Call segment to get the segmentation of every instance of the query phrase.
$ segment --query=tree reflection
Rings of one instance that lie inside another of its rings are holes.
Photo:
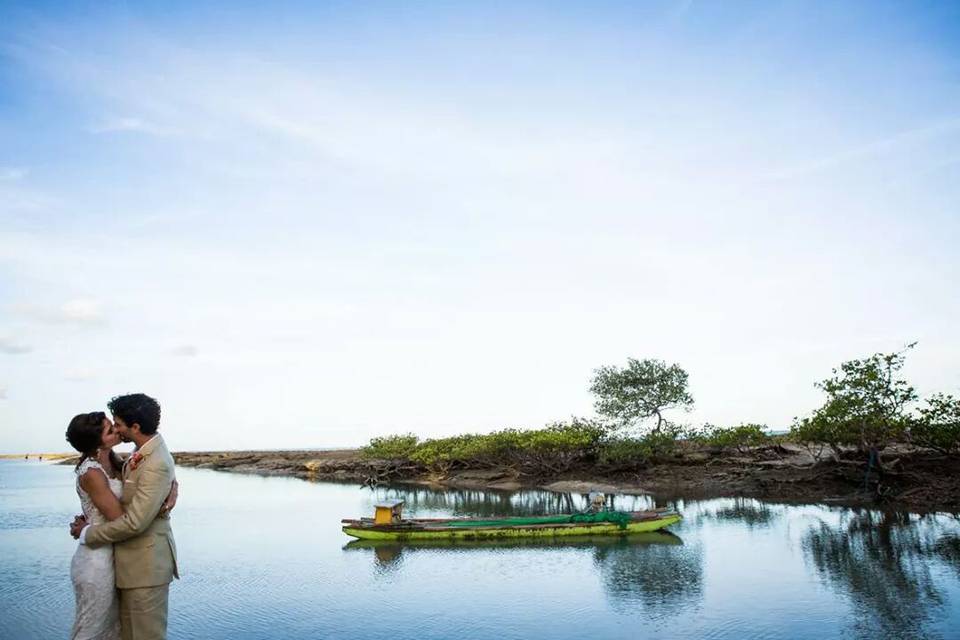
[[[489,490],[439,489],[424,487],[399,486],[387,488],[378,488],[375,494],[377,500],[392,498],[405,500],[405,514],[411,516],[418,513],[433,511],[447,513],[453,516],[478,516],[482,517],[503,516],[530,516],[581,512],[590,505],[585,495],[536,490],[514,492]],[[651,499],[643,496],[611,496],[612,508],[631,511],[649,509],[652,505]]]
[[[721,507],[712,512],[703,512],[702,517],[711,519],[741,523],[750,528],[767,528],[783,516],[783,510],[775,510],[765,503],[749,498],[738,497],[733,499],[732,505]]]
[[[599,547],[595,550],[594,559],[610,602],[615,608],[627,610],[640,603],[652,617],[675,614],[683,611],[688,611],[703,599],[703,559],[700,545],[636,545],[624,541],[619,544]]]
[[[960,534],[946,534],[939,539],[934,545],[934,551],[939,558],[947,565],[953,568],[960,578]]]
[[[856,611],[857,630],[867,635],[876,633],[882,636],[903,638],[924,636],[923,627],[943,604],[944,598],[930,569],[932,560],[941,559],[956,566],[960,555],[960,545],[955,535],[944,535],[935,518],[914,516],[898,512],[855,511],[836,527],[822,522],[807,531],[802,541],[804,553],[822,579],[849,596]]]

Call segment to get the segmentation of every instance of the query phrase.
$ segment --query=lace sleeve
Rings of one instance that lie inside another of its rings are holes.
[[[78,479],[82,476],[89,470],[93,468],[98,469],[107,475],[99,461],[93,458],[87,458],[76,470],[75,472]]]

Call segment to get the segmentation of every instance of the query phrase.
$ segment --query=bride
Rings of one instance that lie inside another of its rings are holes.
[[[76,415],[69,424],[66,434],[67,440],[82,455],[75,469],[77,491],[84,516],[89,524],[99,524],[119,518],[124,514],[120,500],[123,484],[121,478],[122,460],[111,448],[121,441],[113,425],[102,411]],[[71,562],[71,578],[75,593],[76,611],[71,640],[120,640],[119,606],[115,583],[112,544],[93,548],[79,544]],[[161,510],[161,514],[167,514],[176,503],[177,487],[175,480],[170,493]]]

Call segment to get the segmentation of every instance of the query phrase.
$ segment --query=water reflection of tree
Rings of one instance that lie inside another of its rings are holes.
[[[938,539],[933,548],[937,556],[946,564],[954,569],[960,580],[960,534],[947,534]]]
[[[487,490],[444,489],[440,490],[422,487],[394,487],[377,491],[377,499],[395,498],[404,500],[406,504],[406,513],[411,514],[427,511],[441,511],[456,516],[521,516],[579,512],[587,508],[588,502],[584,495],[546,491],[526,491],[514,492]],[[638,496],[616,496],[614,503],[615,508],[626,510],[639,510],[650,508],[650,499]]]
[[[733,505],[721,507],[712,512],[704,512],[701,516],[707,519],[711,519],[741,523],[750,528],[766,528],[783,516],[783,511],[773,509],[765,503],[752,499],[738,497],[733,499]]]
[[[807,531],[802,541],[804,553],[819,575],[835,588],[847,594],[856,610],[857,631],[865,635],[905,638],[925,636],[923,626],[929,623],[934,612],[941,608],[944,600],[930,569],[930,561],[938,559],[956,563],[960,549],[956,536],[944,534],[933,519],[892,512],[858,511],[835,527],[822,522]]]
[[[611,605],[615,608],[624,610],[631,609],[639,604],[653,618],[687,612],[699,604],[703,596],[703,559],[700,545],[681,545],[675,546],[630,544],[625,541],[621,544],[600,547],[595,550],[594,559]]]

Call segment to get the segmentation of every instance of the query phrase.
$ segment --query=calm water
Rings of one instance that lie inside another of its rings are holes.
[[[479,515],[562,512],[582,506],[582,498],[539,492],[443,492],[396,489],[372,491],[352,485],[316,484],[286,478],[262,478],[180,468],[181,499],[173,518],[184,576],[171,587],[171,639],[318,638],[466,639],[593,638],[960,638],[960,520],[951,516],[923,517],[810,506],[788,506],[733,499],[675,502],[687,518],[668,535],[632,540],[615,539],[552,544],[413,546],[350,544],[339,528],[340,517],[372,513],[372,503],[386,497],[406,498],[408,515]],[[68,567],[75,546],[65,527],[77,509],[71,467],[0,460],[0,639],[67,638],[74,605]],[[617,508],[642,508],[651,504],[647,499],[618,497]]]

